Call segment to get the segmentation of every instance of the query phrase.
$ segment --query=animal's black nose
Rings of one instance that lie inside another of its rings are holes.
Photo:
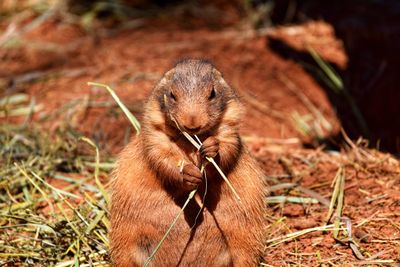
[[[199,127],[185,127],[187,130],[194,133],[197,132],[201,129],[200,125]]]

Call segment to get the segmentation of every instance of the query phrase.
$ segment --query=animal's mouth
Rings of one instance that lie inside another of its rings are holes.
[[[192,135],[198,135],[202,133],[206,130],[207,127],[200,126],[196,127],[192,127],[186,126],[180,123],[179,122],[174,116],[170,115],[171,120],[174,122],[177,129],[182,132],[184,131]]]
[[[202,129],[202,127],[200,126],[198,127],[192,128],[188,127],[184,127],[185,130],[189,133],[193,135],[199,134]]]

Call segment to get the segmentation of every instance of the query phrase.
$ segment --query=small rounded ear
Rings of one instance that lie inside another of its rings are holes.
[[[167,71],[163,76],[156,86],[156,88],[161,88],[166,85],[166,84],[172,80],[174,73],[174,69],[170,69],[172,70]]]
[[[223,78],[222,74],[221,74],[217,69],[213,68],[212,73],[215,80],[216,81],[221,84],[221,85],[225,87],[225,86],[229,86],[228,85]]]
[[[229,97],[237,98],[237,92],[231,87],[228,84],[224,79],[222,75],[219,71],[214,68],[212,72],[216,83],[221,86],[227,89],[225,92],[226,96]]]
[[[243,106],[239,100],[239,98],[235,90],[227,84],[227,82],[223,79],[222,75],[218,70],[214,69],[213,68],[213,73],[215,81],[221,86],[225,88],[226,88],[225,93],[226,95],[229,99],[227,103],[226,111],[224,115],[223,120],[224,125],[230,125],[234,127],[239,125],[241,119],[244,114],[245,111]]]
[[[167,71],[164,75],[165,78],[169,80],[172,80],[172,76],[173,76],[175,70],[174,69],[170,69],[172,70]]]

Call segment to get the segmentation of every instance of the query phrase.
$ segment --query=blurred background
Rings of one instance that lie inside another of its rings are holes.
[[[399,74],[400,55],[396,52],[400,46],[400,2],[393,0],[357,0],[332,2],[312,0],[160,1],[121,0],[95,1],[63,0],[2,0],[0,6],[0,117],[2,123],[14,123],[24,121],[43,126],[53,131],[66,128],[91,136],[106,151],[114,153],[120,150],[131,134],[129,124],[104,90],[87,86],[88,81],[102,82],[112,86],[139,119],[143,101],[162,74],[181,58],[193,57],[209,59],[223,72],[227,81],[239,91],[247,110],[242,133],[250,139],[262,142],[282,142],[289,145],[338,149],[343,139],[343,132],[356,141],[367,143],[371,147],[394,153],[400,152],[400,105]]]
[[[88,81],[108,84],[140,121],[146,97],[165,72],[173,67],[178,60],[190,57],[208,59],[223,73],[227,82],[238,91],[247,111],[241,129],[243,139],[264,170],[270,193],[265,219],[268,223],[263,257],[259,266],[315,266],[394,265],[399,263],[400,209],[400,118],[400,73],[400,1],[396,0],[217,0],[213,1],[77,0],[0,0],[0,266],[111,266],[108,250],[109,208],[109,184],[118,153],[136,132],[107,90],[97,86],[89,86]]]

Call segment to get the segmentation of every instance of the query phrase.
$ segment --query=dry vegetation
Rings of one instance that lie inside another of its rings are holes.
[[[50,137],[45,131],[23,126],[2,125],[0,134],[1,160],[0,188],[1,192],[0,203],[0,224],[1,232],[0,251],[0,260],[2,265],[11,266],[18,263],[31,266],[39,263],[44,266],[73,266],[77,264],[81,266],[97,266],[108,262],[108,246],[107,229],[109,225],[106,196],[95,183],[94,170],[95,163],[94,157],[77,149],[83,141],[76,137],[75,133],[67,130]],[[102,170],[99,174],[102,176],[106,174]]]
[[[96,139],[96,144],[75,127],[71,126],[76,117],[80,118],[91,105],[101,108],[108,108],[122,117],[121,111],[114,103],[80,99],[71,101],[39,118],[32,116],[46,108],[27,93],[1,92],[0,103],[0,266],[110,266],[108,251],[108,182],[115,159],[103,150],[107,145]],[[244,136],[248,145],[264,168],[271,193],[266,200],[270,205],[265,217],[269,224],[265,240],[265,256],[260,266],[348,266],[355,265],[392,266],[400,263],[400,163],[391,155],[368,149],[365,140],[351,141],[343,131],[344,143],[339,151],[291,147],[292,139],[269,139],[264,136],[254,137]],[[3,1],[0,5],[1,14],[7,23],[1,24],[0,48],[5,49],[35,45],[24,41],[23,35],[38,27],[55,12],[51,5],[52,1],[24,1],[24,5],[15,6],[14,1]],[[290,124],[308,138],[317,141],[334,127],[315,104],[282,74],[279,79],[305,105],[306,115],[292,112]],[[24,84],[39,80],[45,82],[57,76],[72,75],[69,71],[59,71],[55,74],[44,71],[21,75],[13,82]],[[320,67],[325,80],[340,90],[341,79],[319,55],[311,52]],[[81,17],[62,12],[60,16],[87,29],[96,26],[94,10],[90,10]],[[249,112],[265,111],[281,121],[287,116],[272,110],[263,102],[254,99],[243,90],[243,98],[253,108]],[[352,99],[346,96],[356,117],[360,112]],[[138,74],[153,80],[157,74],[146,72]],[[8,79],[0,79],[0,88],[8,88]],[[57,120],[57,126],[51,132],[46,127]],[[129,117],[135,129],[139,126],[133,117]],[[55,46],[41,46],[50,51]],[[364,123],[361,116],[358,123]]]
[[[107,205],[108,195],[99,178],[109,175],[113,160],[104,158],[100,161],[97,148],[93,142],[66,128],[49,137],[42,129],[38,129],[24,125],[2,125],[1,130],[1,203],[1,225],[2,231],[0,244],[2,264],[9,266],[16,264],[34,265],[77,266],[105,266],[109,264],[107,230],[109,226]],[[271,175],[266,177],[270,185],[271,196],[267,198],[272,213],[267,213],[266,218],[270,223],[266,239],[264,266],[274,266],[286,263],[293,264],[345,265],[353,261],[351,255],[322,258],[317,247],[332,243],[331,239],[337,241],[338,251],[348,247],[359,261],[364,264],[394,264],[400,259],[391,257],[398,252],[399,237],[391,238],[384,237],[376,229],[376,223],[386,222],[384,235],[400,232],[400,226],[397,220],[399,199],[393,201],[388,194],[376,194],[360,188],[360,192],[368,196],[367,203],[373,208],[374,204],[387,206],[394,211],[382,213],[377,211],[362,219],[352,220],[343,211],[345,194],[345,190],[355,186],[356,180],[362,178],[379,179],[382,185],[388,184],[395,192],[399,189],[400,167],[397,161],[391,156],[368,150],[348,139],[348,149],[340,154],[330,154],[320,151],[295,151],[287,152],[283,155],[276,154],[272,157],[262,152],[258,155],[261,162],[266,161],[281,165],[285,173],[281,175]],[[269,251],[278,249],[289,250],[284,246],[297,245],[297,240],[312,235],[310,246],[316,251],[304,253],[300,247],[282,258],[271,257]],[[306,187],[300,185],[303,178],[321,171],[327,163],[332,164],[337,171],[335,175]],[[313,218],[295,220],[289,217],[298,217],[298,207],[310,213],[314,210]],[[356,212],[357,203],[348,202],[348,212]],[[376,254],[374,244],[378,244],[383,249]],[[369,225],[375,225],[370,231]],[[371,244],[373,249],[369,251]]]

